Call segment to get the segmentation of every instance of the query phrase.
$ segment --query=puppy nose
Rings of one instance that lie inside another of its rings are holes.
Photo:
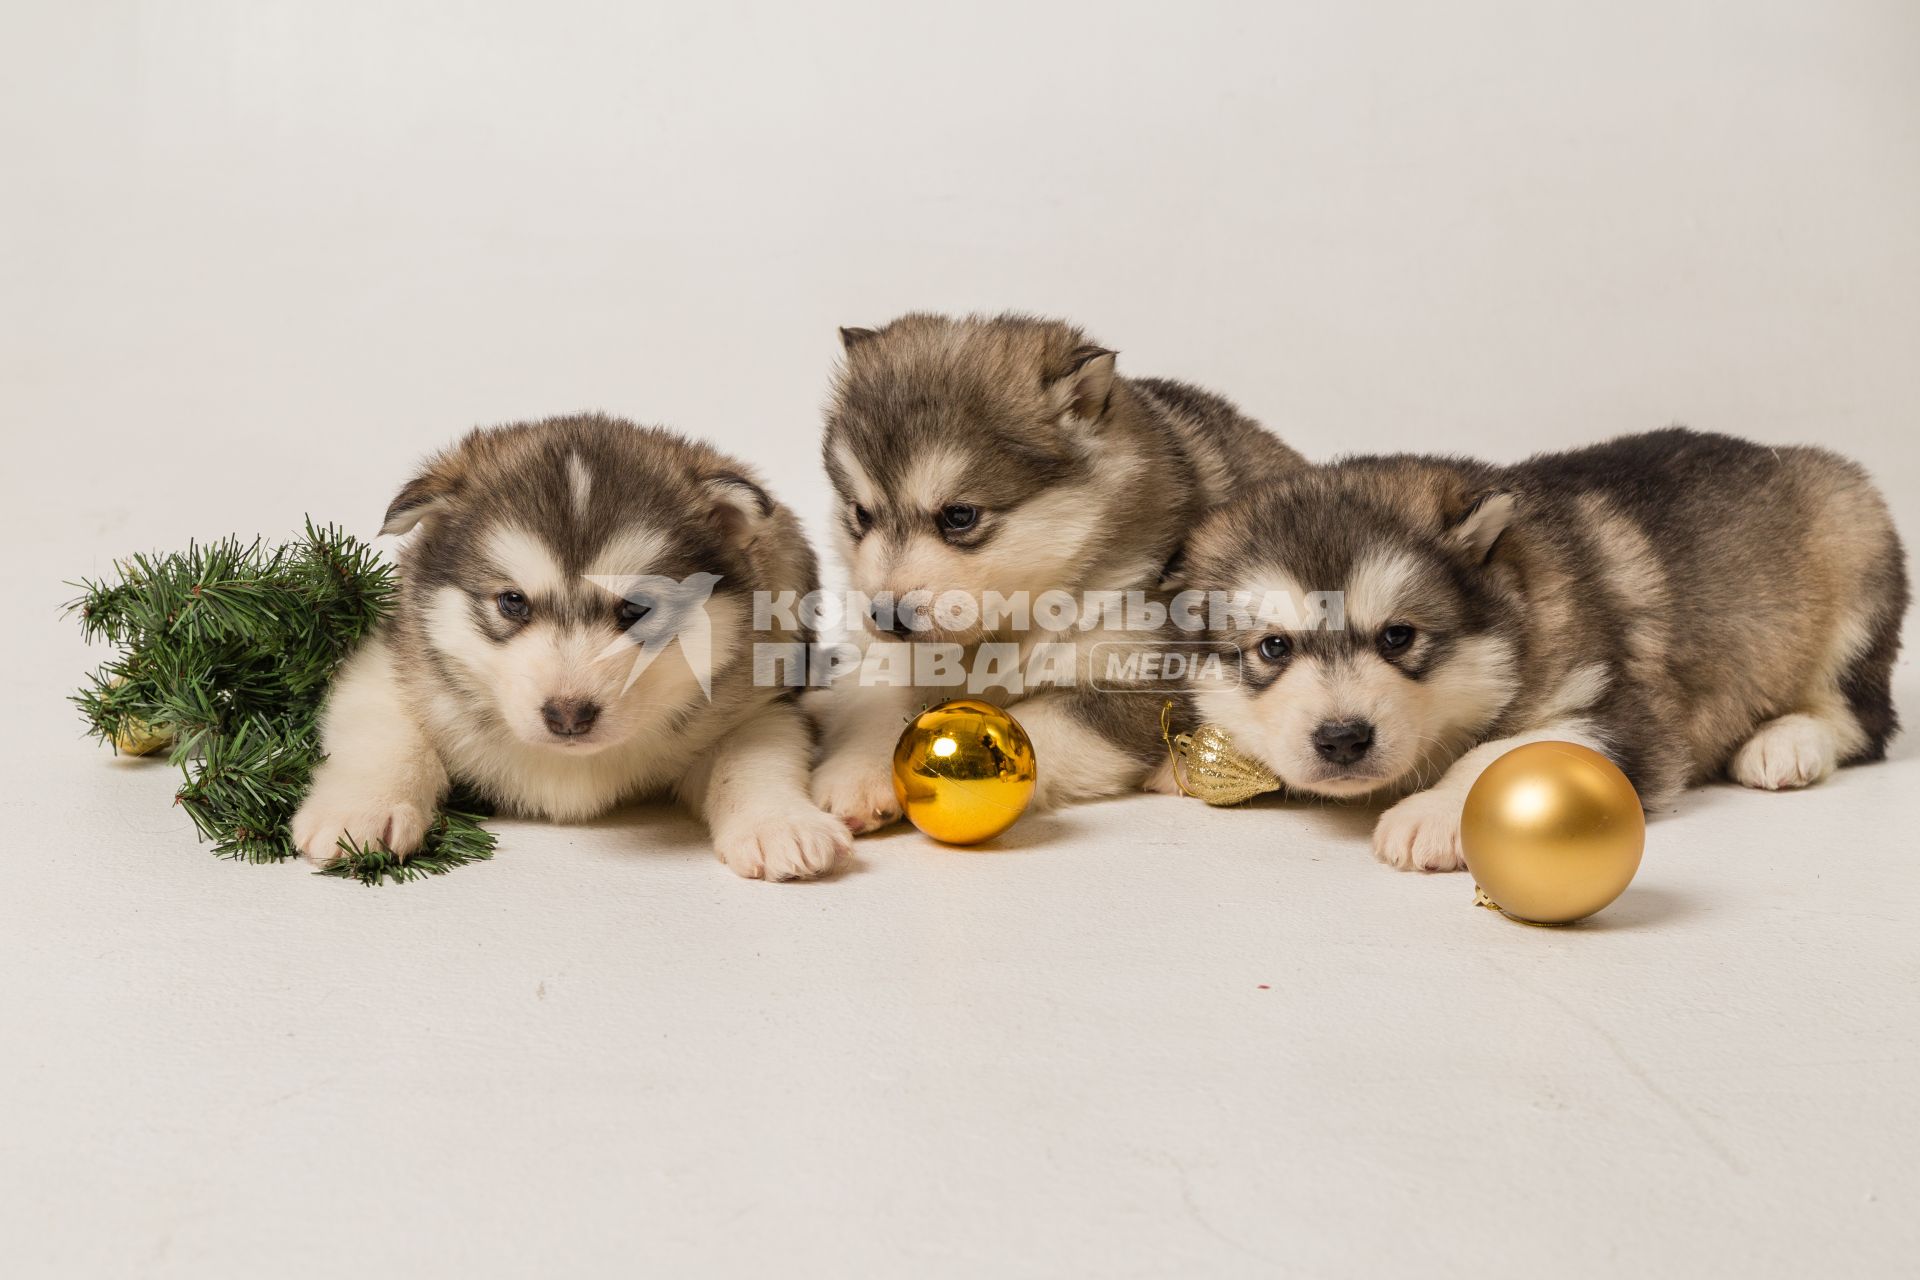
[[[591,701],[576,699],[550,699],[542,707],[543,717],[550,732],[559,737],[571,737],[584,735],[591,730],[601,709]]]
[[[905,615],[905,611],[879,603],[870,605],[869,614],[876,632],[880,634],[890,634],[901,639],[910,638],[912,631]]]
[[[1373,744],[1373,725],[1365,721],[1329,721],[1321,724],[1312,735],[1314,747],[1319,756],[1330,763],[1344,765],[1355,763],[1367,754]]]

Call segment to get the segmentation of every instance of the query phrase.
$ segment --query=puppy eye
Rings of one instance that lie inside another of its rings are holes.
[[[626,599],[620,603],[617,614],[622,627],[629,627],[648,617],[653,611],[653,605],[650,601]]]
[[[1277,635],[1270,635],[1259,641],[1258,650],[1259,656],[1269,662],[1279,662],[1290,654],[1292,646],[1288,638]]]
[[[512,620],[522,621],[528,618],[531,612],[530,603],[524,595],[517,591],[510,590],[499,593],[496,597],[496,606],[502,616]]]
[[[962,532],[971,528],[977,523],[979,515],[978,509],[969,504],[951,504],[942,508],[936,516],[936,522],[941,531],[949,533]]]
[[[1385,627],[1380,636],[1380,648],[1383,653],[1391,654],[1404,651],[1414,640],[1416,633],[1414,627],[1404,624],[1396,624]]]
[[[872,529],[874,521],[872,514],[865,508],[859,504],[855,504],[852,509],[854,524],[860,534],[864,534]]]

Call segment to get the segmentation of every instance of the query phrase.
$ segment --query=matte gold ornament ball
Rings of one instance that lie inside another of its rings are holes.
[[[1566,925],[1603,909],[1624,891],[1641,864],[1646,824],[1640,799],[1623,772],[1602,754],[1574,743],[1551,741],[1523,745],[1501,756],[1480,775],[1465,800],[1460,834],[1467,865],[1483,897],[1510,917],[1534,924]]]
[[[893,756],[892,776],[895,793],[908,820],[923,833],[945,844],[966,845],[980,843],[1001,834],[1019,818],[1031,801],[1036,781],[1036,756],[1026,732],[1007,711],[985,702],[969,699],[946,702],[920,713],[902,733]]]

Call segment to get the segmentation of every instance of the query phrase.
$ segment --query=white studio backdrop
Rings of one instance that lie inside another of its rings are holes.
[[[0,211],[0,411],[46,462],[83,469],[80,487],[14,472],[7,518],[44,537],[50,522],[101,521],[101,555],[197,533],[286,529],[306,510],[368,530],[415,458],[470,425],[591,407],[682,427],[747,456],[819,527],[818,413],[840,323],[877,323],[905,309],[1025,309],[1072,316],[1122,353],[1122,370],[1187,377],[1224,390],[1315,457],[1353,450],[1444,449],[1508,457],[1675,421],[1777,441],[1824,440],[1866,459],[1910,516],[1920,483],[1920,9],[1907,3],[1318,5],[765,4],[13,3],[0,16],[0,140],[9,195]],[[210,500],[137,505],[154,492]]]
[[[1867,462],[1920,539],[1920,6],[1914,0],[1060,4],[0,0],[0,586],[12,606],[0,674],[0,1095],[0,1273],[29,1275],[736,1274],[1489,1276],[1550,1257],[1564,1274],[1886,1274],[1915,1255],[1914,746],[1792,798],[1704,788],[1659,822],[1640,881],[1592,931],[1519,930],[1472,909],[1466,879],[1393,875],[1367,856],[1368,813],[1331,807],[1224,814],[1149,796],[1028,820],[1002,855],[944,855],[909,833],[862,842],[860,870],[819,886],[744,885],[715,865],[694,822],[648,809],[577,827],[504,822],[501,857],[432,883],[379,891],[213,860],[169,803],[174,776],[86,743],[66,695],[97,661],[57,606],[116,557],[231,531],[286,536],[307,512],[367,535],[420,456],[477,424],[593,408],[678,426],[743,456],[824,532],[818,420],[841,324],[876,324],[906,309],[1029,309],[1079,319],[1134,372],[1182,376],[1228,393],[1310,455],[1422,448],[1514,457],[1670,423],[1836,447]],[[1920,713],[1911,660],[1895,676],[1910,722]]]

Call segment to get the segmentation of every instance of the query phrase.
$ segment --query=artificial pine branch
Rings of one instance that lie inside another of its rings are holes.
[[[186,777],[175,798],[219,856],[270,863],[296,855],[288,828],[319,760],[318,713],[334,669],[390,609],[395,587],[392,571],[370,547],[333,526],[317,527],[308,520],[304,539],[273,548],[233,537],[170,555],[140,555],[117,565],[118,580],[75,583],[84,593],[69,605],[89,640],[103,640],[120,649],[74,697],[93,735],[118,747],[158,726],[171,735],[169,759]],[[374,884],[436,874],[492,856],[494,838],[479,825],[481,807],[472,796],[455,796],[431,824],[424,847],[403,863],[383,847],[342,842],[343,856],[325,874]]]

